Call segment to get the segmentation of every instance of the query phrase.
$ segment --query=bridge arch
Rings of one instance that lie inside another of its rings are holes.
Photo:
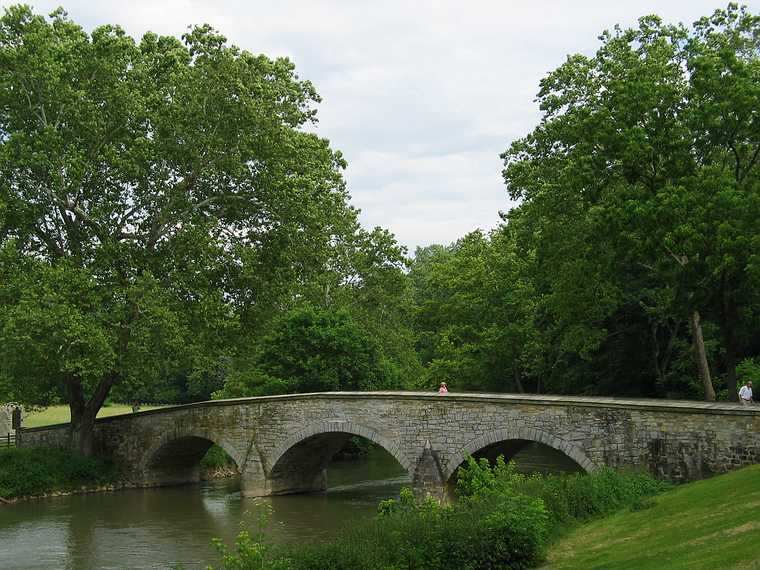
[[[238,471],[242,474],[245,464],[245,458],[235,446],[222,435],[213,430],[206,429],[200,426],[189,426],[161,433],[143,452],[139,467],[140,471],[146,479],[156,484],[169,484],[197,480],[199,473],[199,462],[211,446],[215,444],[222,448],[233,461]]]
[[[592,472],[598,469],[597,465],[589,459],[579,446],[543,431],[530,428],[514,427],[516,428],[499,429],[491,431],[471,440],[463,447],[450,456],[442,473],[444,481],[448,481],[454,474],[459,466],[470,456],[489,446],[511,440],[521,440],[540,443],[563,453],[573,460],[586,472]]]
[[[340,449],[350,436],[360,436],[380,446],[388,453],[411,475],[414,468],[412,462],[396,440],[391,439],[371,428],[351,421],[327,421],[309,425],[283,440],[269,456],[267,463],[267,476],[273,493],[278,494],[324,490],[326,486],[324,475],[324,470],[334,454]]]

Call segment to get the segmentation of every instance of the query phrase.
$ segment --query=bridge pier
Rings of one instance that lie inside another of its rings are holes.
[[[446,481],[444,479],[438,458],[438,454],[433,450],[429,440],[426,443],[421,456],[412,475],[412,489],[416,498],[420,499],[433,498],[440,501],[445,501],[447,497]]]
[[[246,497],[258,497],[267,496],[272,494],[268,480],[264,472],[260,459],[258,457],[254,459],[249,458],[244,464],[239,467],[240,479],[240,486],[241,494]]]
[[[245,473],[241,475],[240,482],[240,488],[241,494],[245,497],[261,497],[271,495],[269,484],[265,477],[261,476],[252,476]]]

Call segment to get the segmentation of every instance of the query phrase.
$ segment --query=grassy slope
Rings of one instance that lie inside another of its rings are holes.
[[[60,423],[66,423],[70,421],[70,411],[68,405],[61,405],[59,406],[51,406],[39,412],[32,413],[25,417],[23,423],[23,427],[38,427]],[[131,413],[131,406],[124,404],[112,404],[108,406],[101,408],[97,417],[103,417]],[[142,406],[141,410],[153,409],[158,406]]]
[[[654,506],[637,512],[626,511],[579,527],[562,539],[552,547],[544,570],[577,569],[589,570],[598,569],[674,570],[684,568],[692,570],[743,569],[760,569],[760,464],[707,480],[681,486],[654,498]]]

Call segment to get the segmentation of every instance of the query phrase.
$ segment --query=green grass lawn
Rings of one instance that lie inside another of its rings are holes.
[[[760,569],[760,464],[707,480],[680,486],[654,498],[654,506],[635,512],[627,511],[578,527],[551,547],[545,570],[576,569],[590,570],[597,569],[676,570]]]
[[[58,406],[52,406],[38,412],[34,412],[24,417],[23,426],[28,428],[37,427],[61,423],[68,423],[70,420],[70,408],[66,405],[60,405]],[[131,406],[126,404],[110,404],[99,411],[97,418],[131,413]],[[154,409],[161,406],[141,406],[141,410]]]

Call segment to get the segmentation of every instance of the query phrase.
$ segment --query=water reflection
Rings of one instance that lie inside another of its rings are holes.
[[[55,498],[0,508],[0,567],[4,570],[23,570],[156,569],[180,562],[189,569],[204,568],[218,559],[210,545],[212,537],[220,537],[231,544],[241,528],[255,529],[261,506],[272,505],[273,512],[267,532],[276,542],[322,540],[332,536],[352,520],[372,516],[380,500],[397,495],[401,486],[409,483],[401,467],[387,454],[379,452],[362,461],[334,462],[328,471],[329,491],[323,494],[284,496],[258,499],[241,497],[237,479],[219,480],[196,485]]]

